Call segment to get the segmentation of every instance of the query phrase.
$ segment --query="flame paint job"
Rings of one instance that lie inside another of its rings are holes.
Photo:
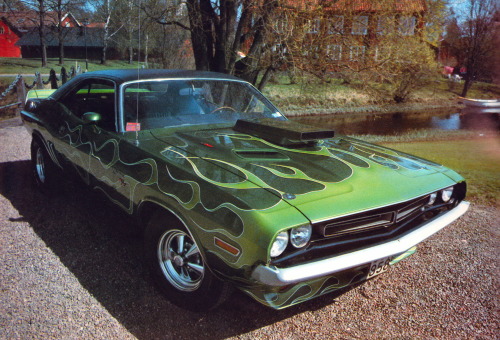
[[[409,200],[454,184],[462,179],[458,174],[440,165],[392,150],[342,136],[322,141],[314,146],[290,149],[273,144],[263,139],[233,131],[230,126],[217,126],[169,128],[145,131],[116,133],[88,124],[66,112],[62,105],[54,101],[47,101],[40,104],[34,112],[23,111],[23,118],[28,129],[43,140],[53,161],[63,169],[73,167],[87,184],[102,192],[114,203],[130,214],[136,213],[145,202],[151,202],[172,211],[184,221],[197,241],[208,264],[218,276],[236,283],[244,291],[259,301],[275,308],[282,308],[349,285],[367,276],[360,268],[298,284],[283,291],[263,286],[249,278],[254,265],[269,263],[269,249],[276,233],[306,223],[316,222]],[[232,253],[217,246],[214,238],[222,240],[238,250]]]

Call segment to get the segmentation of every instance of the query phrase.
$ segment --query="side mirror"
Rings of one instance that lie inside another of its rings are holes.
[[[84,122],[84,124],[94,124],[100,121],[101,120],[101,116],[99,113],[91,112],[86,112],[88,113],[84,113],[82,118]]]
[[[31,99],[27,99],[26,104],[25,102],[25,107],[24,107],[26,111],[33,112],[38,106],[38,102],[35,100]]]

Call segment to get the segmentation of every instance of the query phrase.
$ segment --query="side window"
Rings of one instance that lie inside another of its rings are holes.
[[[115,97],[115,90],[114,83],[110,81],[100,80],[92,80],[83,82],[59,101],[74,115],[79,118],[82,118],[83,114],[89,112],[99,113],[101,115],[101,119],[97,125],[102,128],[111,131],[116,131]]]
[[[85,82],[81,84],[63,97],[59,101],[70,113],[79,118],[83,115],[85,107],[86,100],[89,90],[89,84]]]

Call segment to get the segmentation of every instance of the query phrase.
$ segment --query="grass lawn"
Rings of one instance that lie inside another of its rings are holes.
[[[468,186],[468,190],[467,199],[480,203],[498,205],[500,201],[500,138],[496,137],[487,137],[464,140],[428,141],[416,142],[380,143],[385,146],[421,157],[444,165],[451,168],[459,173],[466,179]]]
[[[52,67],[59,77],[61,71],[61,67],[64,66],[69,73],[71,66],[79,66],[85,69],[85,61],[66,58],[64,65],[59,65],[57,58],[48,58],[47,68],[41,68],[41,59],[7,58],[0,58],[0,74],[25,74],[29,76],[23,77],[26,83],[31,84],[34,79],[35,72],[40,72],[47,75]],[[102,65],[97,61],[88,61],[89,71],[95,71],[105,69],[116,69],[120,68],[124,69],[133,68],[137,68],[137,61],[130,64],[126,61],[111,60],[106,65]],[[4,91],[17,77],[0,77],[0,93]],[[6,98],[0,99],[0,106],[6,105],[17,101],[17,96],[11,92]],[[11,118],[15,113],[15,108],[0,110],[0,119]],[[49,77],[43,76],[45,82]]]
[[[336,108],[345,108],[361,106],[374,106],[374,111],[378,110],[376,105],[395,104],[390,94],[385,88],[385,84],[373,84],[369,87],[377,91],[368,91],[366,87],[356,83],[344,84],[341,80],[335,79],[329,83],[295,84],[286,84],[278,82],[268,84],[264,89],[264,94],[283,111],[300,111],[321,113],[328,112]],[[463,83],[452,83],[452,87],[447,79],[436,79],[435,81],[415,90],[409,97],[408,103],[421,104],[438,104],[442,106],[456,105],[457,99],[462,91]],[[476,82],[472,86],[468,93],[467,97],[474,98],[500,98],[500,86],[492,84]]]
[[[80,59],[71,59],[65,58],[65,65],[60,65],[58,58],[49,58],[48,60],[47,67],[42,68],[40,59],[9,58],[8,58],[0,58],[0,73],[9,74],[9,73],[18,74],[29,74],[37,72],[41,72],[43,74],[48,74],[52,68],[59,74],[62,66],[64,66],[69,73],[70,67],[79,65],[83,70],[85,67],[85,61]],[[95,71],[105,69],[130,68],[137,68],[137,61],[130,64],[126,61],[112,60],[105,65],[101,65],[98,61],[89,61],[88,61],[89,71]]]

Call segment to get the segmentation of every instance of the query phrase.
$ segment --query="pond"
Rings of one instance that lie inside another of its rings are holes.
[[[439,111],[396,113],[391,114],[387,113],[379,114],[374,113],[366,114],[326,115],[322,115],[299,117],[291,117],[292,120],[306,124],[325,128],[332,129],[338,133],[347,135],[358,134],[389,135],[401,134],[405,132],[426,129],[455,130],[500,131],[500,121],[498,113],[466,112],[455,109],[452,111],[443,110]]]

